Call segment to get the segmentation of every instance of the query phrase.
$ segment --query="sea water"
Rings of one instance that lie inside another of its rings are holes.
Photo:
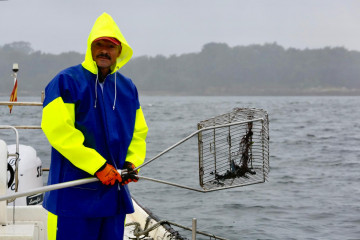
[[[268,182],[254,185],[207,193],[201,193],[166,185],[143,180],[130,184],[132,194],[141,204],[149,209],[162,220],[168,220],[190,227],[192,219],[196,217],[198,230],[234,240],[245,239],[360,239],[360,97],[187,97],[141,96],[141,104],[149,129],[147,141],[147,161],[196,130],[198,122],[231,111],[234,107],[261,108],[268,112],[270,132],[270,170]],[[195,137],[140,169],[140,175],[198,188],[198,160],[197,139]],[[0,108],[1,124],[16,125],[40,125],[41,107],[24,107],[14,106],[11,116],[7,107]],[[43,162],[43,167],[49,167],[50,147],[41,130],[19,130],[21,143],[34,146]],[[10,144],[15,142],[11,130],[1,130],[0,137]],[[38,101],[38,98],[19,98],[19,101]],[[187,238],[192,238],[188,233],[181,231]],[[199,235],[197,239],[209,239]]]

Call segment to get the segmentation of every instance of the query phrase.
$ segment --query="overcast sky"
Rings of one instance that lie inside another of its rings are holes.
[[[125,0],[0,0],[0,45],[20,41],[30,42],[33,49],[56,54],[63,52],[74,51],[85,53],[87,38],[93,24],[98,16],[105,12],[109,13],[114,19],[134,51],[134,56],[148,55],[153,56],[158,54],[165,55],[199,52],[204,44],[211,42],[217,42],[226,43],[230,46],[271,43],[275,42],[287,48],[291,47],[301,49],[307,48],[344,47],[350,50],[360,50],[360,0],[354,0]]]

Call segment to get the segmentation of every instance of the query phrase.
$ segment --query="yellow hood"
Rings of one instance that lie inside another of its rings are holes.
[[[133,53],[132,48],[128,44],[117,25],[110,15],[105,13],[98,17],[89,35],[87,43],[87,49],[84,62],[81,64],[84,68],[97,75],[98,69],[96,63],[92,58],[91,47],[92,42],[96,39],[100,37],[113,37],[117,39],[121,42],[122,47],[122,51],[120,55],[117,59],[116,66],[113,68],[111,73],[113,73],[126,64],[130,59]]]

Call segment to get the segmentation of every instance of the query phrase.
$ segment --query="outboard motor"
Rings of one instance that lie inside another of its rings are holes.
[[[33,147],[19,144],[18,175],[18,192],[20,192],[35,188],[43,187],[42,170],[42,163],[40,159],[37,155],[36,151]],[[7,194],[11,194],[15,193],[16,184],[15,183],[15,171],[16,157],[8,157],[7,172],[8,185]],[[35,205],[42,204],[43,200],[43,193],[35,194],[35,195],[18,198],[14,201],[17,206]],[[16,145],[15,144],[11,145],[8,145],[8,152],[12,153],[16,153]]]

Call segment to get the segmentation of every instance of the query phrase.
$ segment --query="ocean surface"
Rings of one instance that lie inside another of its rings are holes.
[[[268,112],[270,132],[270,168],[269,179],[265,183],[207,193],[201,193],[144,180],[130,184],[133,196],[162,220],[168,220],[191,227],[193,217],[197,219],[198,230],[214,234],[232,240],[249,239],[327,239],[360,239],[360,97],[171,97],[143,96],[141,102],[149,129],[147,144],[148,148],[146,161],[170,146],[197,130],[197,122],[231,111],[235,107],[261,108]],[[140,175],[199,188],[198,179],[198,162],[197,139],[193,138],[141,169]],[[7,107],[0,108],[1,124],[26,125],[40,125],[41,107],[14,107],[11,116]],[[41,130],[19,130],[21,143],[34,146],[43,162],[43,167],[49,167],[50,147]],[[14,142],[13,132],[1,130],[0,137],[10,144]],[[18,98],[18,101],[39,101],[38,97]],[[191,234],[181,231],[187,237],[191,240]],[[209,239],[199,235],[197,239]],[[0,100],[7,101],[7,97]]]

